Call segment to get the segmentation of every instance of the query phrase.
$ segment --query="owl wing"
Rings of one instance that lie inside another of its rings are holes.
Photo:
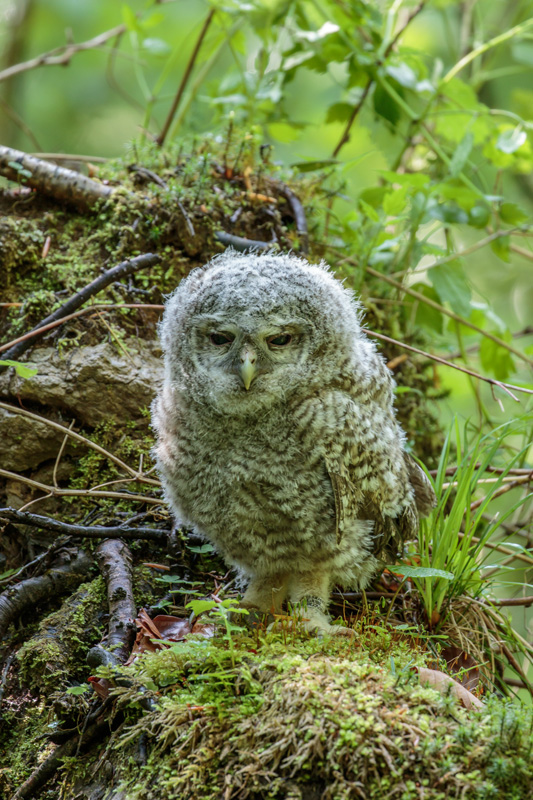
[[[405,458],[409,475],[409,479],[415,495],[415,501],[418,512],[421,517],[427,517],[436,505],[437,501],[434,490],[426,474],[414,459],[408,453],[403,453]]]
[[[356,390],[349,394],[333,392],[326,405],[332,402],[343,408],[340,429],[325,458],[326,466],[331,482],[335,501],[337,542],[341,540],[345,523],[348,518],[373,520],[374,551],[394,558],[405,540],[416,537],[420,516],[426,516],[435,504],[435,496],[431,485],[424,472],[404,449],[404,435],[396,420],[393,408],[392,377],[382,360],[375,352],[369,351],[372,369],[367,372],[368,380],[358,376]]]

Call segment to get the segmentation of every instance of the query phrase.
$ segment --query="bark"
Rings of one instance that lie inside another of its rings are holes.
[[[43,575],[30,578],[10,588],[0,595],[0,637],[5,634],[10,624],[24,611],[49,597],[58,595],[73,589],[87,578],[93,563],[91,558],[83,551],[74,550],[75,556],[66,562],[50,569]]]

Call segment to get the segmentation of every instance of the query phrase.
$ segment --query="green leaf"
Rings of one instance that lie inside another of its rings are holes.
[[[29,378],[34,376],[38,371],[38,369],[30,367],[26,365],[13,360],[8,359],[6,360],[0,360],[0,366],[7,366],[14,367],[18,376],[24,378]]]
[[[490,244],[491,249],[503,262],[510,263],[510,236],[503,236],[494,240]]]
[[[453,580],[455,577],[453,573],[440,569],[428,567],[417,567],[409,565],[397,564],[384,567],[394,574],[399,574],[405,577],[423,578],[434,577],[442,578],[446,580]]]
[[[401,85],[407,88],[415,88],[418,80],[417,76],[413,70],[406,64],[403,62],[396,66],[390,65],[385,68],[386,73]]]
[[[171,48],[168,43],[163,40],[159,38],[147,38],[143,40],[142,45],[143,49],[148,52],[152,55],[162,57],[167,55],[171,52]]]
[[[510,352],[490,339],[483,337],[480,346],[480,358],[481,364],[484,370],[493,374],[497,380],[501,380],[505,381],[516,369],[514,361]],[[507,330],[503,334],[498,331],[492,333],[497,333],[502,340],[512,343],[512,336],[511,332]]]
[[[454,311],[463,316],[469,316],[471,309],[470,303],[471,295],[471,291],[464,272],[463,268],[459,262],[454,261],[428,270],[428,278],[436,290],[442,300],[448,302]]]
[[[19,568],[18,567],[16,568],[12,568],[0,573],[0,580],[2,580],[8,577],[17,572]]]
[[[313,31],[306,31],[300,30],[296,33],[295,38],[305,40],[309,42],[316,42],[334,33],[336,33],[340,30],[339,26],[334,23],[328,21],[323,24],[319,30]]]
[[[451,202],[453,203],[446,203],[436,204],[430,207],[428,211],[428,218],[432,219],[436,219],[446,223],[464,224],[468,222],[468,215],[458,204]]]
[[[310,50],[296,52],[290,55],[283,61],[282,68],[284,72],[287,72],[314,58],[315,56],[313,51],[309,49]]]
[[[392,126],[396,126],[401,116],[401,112],[398,105],[380,85],[377,85],[373,94],[373,106],[376,113],[391,123]],[[399,90],[398,93],[401,95],[403,91]]]
[[[66,688],[66,693],[71,695],[78,696],[84,694],[89,691],[91,687],[88,685],[82,685],[78,686],[74,686]]]
[[[191,609],[195,616],[198,616],[202,613],[211,610],[219,605],[215,601],[201,600],[193,600],[187,603],[186,607]]]
[[[450,162],[450,173],[452,177],[456,177],[463,169],[468,160],[469,157],[472,150],[474,139],[473,135],[469,130],[465,135],[458,145],[454,153]]]
[[[390,183],[396,183],[402,186],[412,187],[416,189],[420,189],[428,184],[430,180],[428,176],[420,173],[398,173],[386,170],[379,170],[379,174],[387,181]]]
[[[527,135],[520,125],[519,125],[512,129],[507,129],[500,134],[496,143],[496,148],[501,151],[507,154],[511,154],[518,150],[527,140]]]
[[[375,209],[371,205],[361,198],[360,197],[359,202],[362,211],[371,221],[375,222],[379,222],[380,220],[379,216]]]
[[[187,545],[188,549],[192,552],[201,554],[212,553],[214,552],[214,548],[212,544],[208,543],[198,546],[193,546]]]
[[[326,120],[327,124],[334,122],[344,122],[348,120],[353,110],[353,106],[348,103],[341,102],[331,105],[328,109]]]
[[[128,30],[133,31],[141,32],[141,27],[134,12],[130,6],[123,4],[122,7],[122,17],[125,24]]]
[[[504,202],[500,207],[499,214],[502,221],[511,225],[518,225],[528,220],[529,216],[521,207],[514,203],[510,202]]]
[[[291,124],[280,122],[275,122],[268,125],[268,133],[271,138],[283,143],[290,143],[296,141],[301,137],[302,133],[298,128]]]
[[[150,28],[155,27],[165,20],[165,16],[161,12],[157,12],[153,11],[148,17],[143,18],[142,23],[143,28]]]
[[[412,300],[418,304],[414,321],[416,326],[422,326],[434,330],[441,335],[443,329],[443,316],[440,311],[420,301]],[[441,298],[433,287],[423,283],[416,283],[411,288],[422,294],[429,299],[441,304]]]
[[[309,172],[323,169],[334,166],[341,163],[335,159],[324,159],[322,160],[317,160],[302,162],[297,162],[290,165],[291,167],[296,169],[300,172]]]
[[[383,199],[383,211],[389,216],[397,216],[406,209],[407,201],[407,187],[404,186],[400,189],[387,193]]]
[[[468,224],[473,227],[480,229],[484,228],[489,224],[491,215],[488,207],[481,204],[475,204],[470,210],[468,214]]]
[[[379,209],[382,207],[384,198],[387,191],[386,187],[382,186],[372,186],[367,189],[363,190],[360,195],[360,200],[369,205],[375,209]]]

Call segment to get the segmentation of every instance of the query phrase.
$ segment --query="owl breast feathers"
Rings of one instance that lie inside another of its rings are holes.
[[[348,634],[350,629],[330,625],[326,610],[332,585],[362,589],[379,566],[379,556],[393,557],[404,539],[416,535],[419,513],[428,514],[435,498],[425,474],[404,450],[404,435],[394,416],[392,376],[372,343],[361,332],[358,305],[352,293],[336,280],[325,264],[313,265],[292,255],[242,255],[230,250],[185,278],[168,301],[161,328],[165,365],[164,386],[153,406],[153,422],[159,439],[155,450],[166,497],[175,515],[211,541],[228,563],[237,567],[249,582],[243,604],[261,611],[279,613],[285,600],[301,607],[305,626],[313,631]]]

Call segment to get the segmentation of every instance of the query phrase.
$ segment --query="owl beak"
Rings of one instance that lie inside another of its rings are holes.
[[[251,348],[245,348],[240,355],[240,363],[239,372],[245,389],[248,390],[257,373],[257,365],[256,367],[257,355]]]

